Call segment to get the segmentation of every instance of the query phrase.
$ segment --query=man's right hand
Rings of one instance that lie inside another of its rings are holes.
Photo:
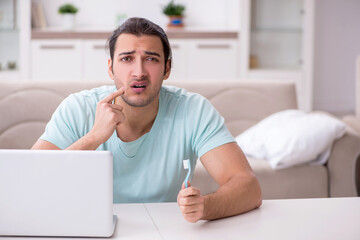
[[[125,91],[124,88],[120,88],[103,99],[103,100],[99,101],[97,106],[94,125],[92,129],[89,133],[101,144],[107,141],[111,137],[115,130],[117,125],[124,121],[125,117],[124,113],[122,111],[124,107],[112,102],[118,97],[124,94]]]

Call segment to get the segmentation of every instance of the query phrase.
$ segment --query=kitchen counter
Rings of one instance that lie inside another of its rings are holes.
[[[34,39],[107,39],[113,30],[114,29],[108,28],[95,29],[93,28],[80,28],[75,30],[67,31],[57,28],[50,28],[46,29],[33,29],[31,38]],[[234,39],[238,38],[238,31],[235,29],[218,28],[190,27],[185,27],[183,28],[166,28],[164,29],[166,33],[170,39],[195,39],[201,38],[208,39],[206,38]]]

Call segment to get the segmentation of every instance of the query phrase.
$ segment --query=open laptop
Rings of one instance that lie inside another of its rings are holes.
[[[112,154],[107,151],[73,151],[51,150],[0,150],[0,236],[50,236],[95,237],[109,237],[113,234],[116,222],[116,216],[113,216],[113,161]]]

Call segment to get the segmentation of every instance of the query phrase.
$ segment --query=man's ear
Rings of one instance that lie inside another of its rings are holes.
[[[108,62],[108,72],[109,76],[113,81],[114,79],[114,77],[112,65],[112,61],[109,57]]]
[[[171,70],[171,63],[172,65],[171,59],[168,59],[167,64],[166,62],[166,67],[164,76],[164,80],[167,80],[169,78]]]

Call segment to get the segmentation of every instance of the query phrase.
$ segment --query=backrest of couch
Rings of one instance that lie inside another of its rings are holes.
[[[50,119],[53,113],[62,100],[70,94],[85,89],[90,89],[105,83],[65,82],[18,82],[14,83],[6,82],[0,82],[0,148],[11,149],[27,149],[31,147],[41,135],[44,131],[46,124]],[[105,84],[113,84],[110,81]]]
[[[112,80],[107,82],[7,82],[0,82],[0,148],[17,149],[26,149],[31,147],[44,131],[46,124],[50,119],[52,114],[63,99],[71,93],[78,92],[84,89],[88,89],[107,84],[113,84]],[[185,88],[192,92],[197,92],[210,100],[210,101],[224,118],[229,129],[234,136],[237,135],[260,120],[273,113],[283,110],[293,108],[297,108],[295,88],[294,84],[288,83],[251,83],[247,82],[235,83],[190,83],[172,82],[170,81],[165,83]]]
[[[205,83],[181,83],[177,82],[173,83],[169,82],[168,84],[179,86],[188,90],[189,91],[199,93],[208,99],[218,111],[225,119],[226,125],[234,137],[266,117],[276,112],[288,109],[297,109],[296,89],[294,83],[276,82],[262,81],[264,82],[250,82],[228,83],[216,83],[212,82],[204,84]]]

